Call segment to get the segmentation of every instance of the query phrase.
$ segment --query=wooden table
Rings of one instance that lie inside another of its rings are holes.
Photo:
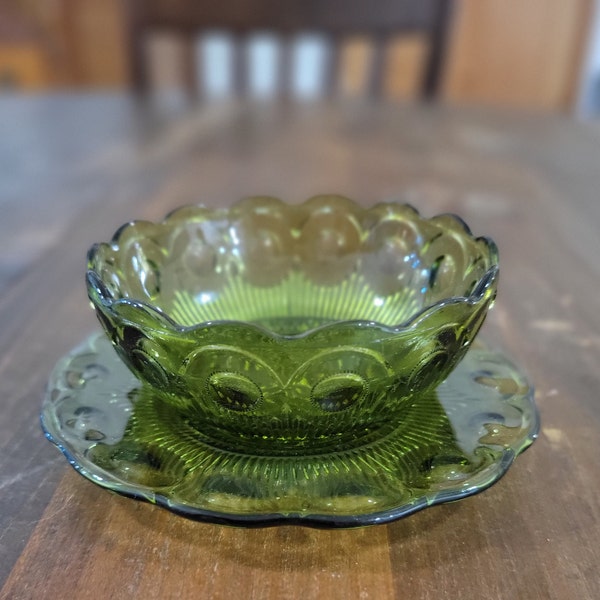
[[[383,106],[243,107],[232,105],[196,110],[159,105],[142,109],[125,96],[1,98],[0,104],[0,505],[0,598],[49,598],[442,598],[571,599],[600,598],[600,397],[600,241],[600,131],[560,118],[469,110]],[[223,206],[249,193],[279,195],[294,203],[324,190],[345,194],[366,204],[391,198],[411,201],[427,216],[448,210],[461,214],[477,233],[493,236],[500,248],[502,277],[498,299],[481,335],[521,364],[534,382],[543,424],[539,439],[492,489],[460,502],[438,506],[386,526],[337,531],[287,526],[246,530],[189,521],[160,508],[109,493],[77,475],[41,433],[38,415],[48,373],[58,359],[98,326],[86,299],[83,275],[87,246],[109,237],[119,224],[133,218],[158,219],[175,206],[196,201]]]

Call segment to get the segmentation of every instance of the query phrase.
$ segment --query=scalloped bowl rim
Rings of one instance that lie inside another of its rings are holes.
[[[124,305],[147,312],[158,318],[175,333],[189,333],[203,329],[227,326],[245,327],[260,332],[278,340],[292,340],[306,338],[324,330],[348,326],[377,328],[388,333],[397,333],[409,329],[426,317],[448,305],[466,303],[472,305],[478,303],[498,277],[499,271],[499,255],[496,243],[488,236],[474,236],[469,226],[464,219],[452,212],[439,213],[429,218],[423,217],[418,210],[409,203],[399,202],[380,202],[369,207],[365,207],[348,198],[342,197],[362,211],[372,211],[376,208],[390,206],[401,206],[413,211],[416,218],[430,223],[445,217],[450,217],[463,228],[464,233],[475,242],[482,242],[488,249],[491,265],[477,282],[468,296],[450,296],[424,306],[403,322],[393,325],[388,325],[375,321],[363,319],[342,319],[320,325],[295,334],[281,334],[257,323],[233,319],[206,321],[189,326],[181,325],[159,307],[143,300],[128,297],[115,299],[111,296],[97,271],[89,267],[100,247],[109,245],[118,250],[121,235],[127,228],[140,224],[167,225],[172,217],[181,210],[192,208],[200,208],[209,210],[214,214],[229,214],[250,198],[242,200],[227,208],[211,207],[200,204],[190,204],[179,207],[169,212],[161,221],[137,220],[128,221],[117,229],[109,242],[94,243],[88,251],[86,278],[89,296],[94,304],[91,289],[95,290],[102,304],[112,312],[119,306]],[[323,196],[318,195],[298,204],[289,204],[277,198],[263,197],[272,200],[276,200],[286,207],[302,207]],[[122,320],[133,324],[132,320],[118,316]]]

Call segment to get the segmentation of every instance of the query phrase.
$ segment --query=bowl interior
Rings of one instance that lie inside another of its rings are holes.
[[[177,327],[186,328],[217,321],[239,321],[258,324],[280,335],[298,334],[335,321],[368,321],[391,327],[405,324],[427,307],[449,298],[469,298],[490,269],[497,267],[496,248],[487,238],[475,238],[461,220],[448,214],[424,220],[409,205],[381,204],[367,210],[342,197],[320,196],[295,207],[271,198],[251,198],[227,210],[187,207],[174,212],[163,223],[135,222],[122,227],[110,244],[97,244],[90,253],[89,267],[100,280],[112,300],[130,299],[151,305],[166,315]]]

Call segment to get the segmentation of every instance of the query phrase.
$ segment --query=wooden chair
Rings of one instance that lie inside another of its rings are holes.
[[[428,49],[419,90],[421,98],[427,100],[435,98],[439,89],[452,0],[219,0],[215,2],[199,2],[195,0],[126,0],[127,6],[131,75],[131,83],[135,91],[143,95],[149,91],[150,81],[145,46],[147,33],[159,31],[177,32],[185,41],[184,71],[186,88],[194,94],[198,90],[195,44],[198,34],[202,31],[220,29],[232,33],[234,37],[234,89],[237,94],[244,95],[247,91],[247,76],[245,72],[245,43],[250,32],[276,32],[283,41],[280,63],[283,76],[279,78],[282,95],[286,93],[286,71],[289,67],[289,38],[301,32],[317,32],[326,34],[331,40],[332,51],[328,60],[326,89],[329,94],[335,93],[338,75],[339,49],[344,39],[353,35],[368,35],[373,47],[367,87],[369,95],[376,97],[382,94],[385,66],[385,49],[392,36],[408,33],[422,33],[428,40]]]

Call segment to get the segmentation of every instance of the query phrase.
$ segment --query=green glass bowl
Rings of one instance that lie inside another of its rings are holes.
[[[394,431],[421,396],[445,380],[467,351],[495,298],[498,274],[498,253],[492,240],[473,236],[464,222],[451,214],[424,219],[412,207],[389,202],[366,209],[341,196],[318,196],[300,205],[289,205],[273,198],[249,198],[226,210],[192,206],[176,210],[161,223],[133,222],[120,228],[110,243],[95,244],[88,254],[87,289],[99,319],[123,362],[144,385],[158,392],[165,407],[186,415],[186,423],[200,440],[214,448],[255,456],[304,456],[331,453],[363,446]]]

